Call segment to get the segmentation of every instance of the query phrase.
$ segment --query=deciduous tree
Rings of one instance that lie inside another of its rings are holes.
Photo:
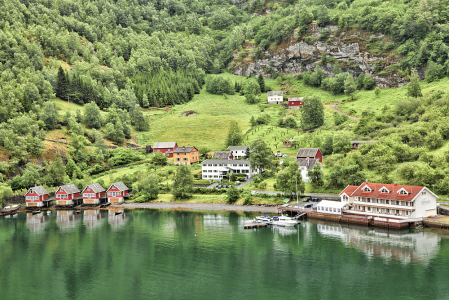
[[[174,177],[172,188],[172,194],[177,198],[184,199],[189,198],[192,196],[193,188],[193,180],[194,180],[193,176],[190,171],[189,167],[185,165],[180,165]]]

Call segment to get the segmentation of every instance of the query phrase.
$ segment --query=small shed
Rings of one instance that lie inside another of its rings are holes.
[[[347,203],[338,201],[336,201],[322,200],[317,206],[317,212],[331,214],[341,215],[344,207]]]
[[[288,108],[291,109],[298,109],[303,106],[303,101],[304,97],[292,97],[288,98]]]
[[[80,194],[81,192],[75,184],[67,184],[59,187],[55,194],[56,196],[56,205],[62,205],[62,206],[78,204],[76,203],[81,200]]]
[[[46,201],[48,198],[48,191],[42,186],[37,186],[36,184],[36,186],[29,189],[25,195],[26,206],[29,207],[42,207],[44,206],[44,202],[48,204],[48,201]]]

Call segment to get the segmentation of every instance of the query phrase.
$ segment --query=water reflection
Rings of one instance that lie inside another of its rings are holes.
[[[287,227],[271,226],[273,232],[278,234],[282,236],[286,236],[295,234],[298,235],[298,230],[297,226],[292,227]]]
[[[339,239],[345,244],[354,247],[363,252],[370,258],[375,257],[381,257],[387,260],[396,260],[405,263],[409,263],[413,261],[420,261],[426,264],[438,253],[440,240],[440,236],[434,232],[419,232],[408,230],[391,230],[380,228],[375,228],[352,225],[347,225],[323,223],[317,223],[317,229],[320,234],[324,236]]]
[[[27,213],[26,219],[26,223],[27,227],[32,233],[37,234],[41,234],[45,229],[49,223],[49,218],[46,214],[40,213],[37,214]]]
[[[81,216],[80,214],[76,214],[75,211],[71,210],[63,210],[55,212],[57,213],[56,221],[59,228],[63,231],[71,231],[75,228],[78,227],[81,222]]]
[[[117,229],[123,227],[126,223],[128,219],[128,217],[124,210],[122,209],[109,209],[108,212],[108,222],[111,226],[112,228]]]
[[[105,217],[102,215],[101,210],[97,209],[92,209],[94,210],[84,210],[83,223],[88,227],[92,229],[97,228],[105,221]]]

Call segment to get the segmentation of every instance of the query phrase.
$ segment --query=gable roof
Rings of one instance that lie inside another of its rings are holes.
[[[287,101],[301,101],[305,98],[303,97],[291,97],[287,99],[289,100]]]
[[[249,147],[247,146],[230,146],[227,148],[231,151],[247,151],[245,150]]]
[[[167,148],[175,148],[176,146],[176,142],[155,142],[153,146],[154,149]]]
[[[231,151],[216,151],[215,150],[213,158],[214,157],[216,157],[220,159],[228,159],[231,155]]]
[[[206,159],[201,163],[202,165],[205,164],[248,164],[249,166],[250,162],[247,160],[238,160],[220,159]]]
[[[194,147],[177,147],[174,151],[173,149],[173,153],[189,153],[193,151],[193,149],[194,149],[198,150]]]
[[[297,153],[296,157],[315,157],[318,151],[320,151],[319,148],[300,148]]]
[[[309,170],[312,170],[316,163],[319,162],[319,159],[314,159],[306,158],[304,159],[297,159],[297,161],[300,167],[305,167]]]
[[[27,195],[30,191],[31,193],[35,192],[40,196],[48,194],[48,191],[42,186],[36,186],[31,188],[27,191]]]
[[[101,184],[97,183],[93,183],[91,184],[86,186],[84,190],[83,191],[84,194],[84,191],[88,188],[92,189],[95,193],[98,193],[105,192],[105,190]]]
[[[108,189],[109,192],[109,188],[110,190],[112,186],[113,186],[117,187],[120,191],[124,191],[128,190],[128,188],[123,182],[119,181],[120,182],[116,182],[112,184],[111,185]]]
[[[58,190],[60,189],[64,191],[68,194],[80,193],[80,190],[75,186],[77,185],[71,184],[67,184],[69,185],[64,185],[60,186]]]
[[[267,94],[267,96],[283,96],[283,91],[268,91]]]
[[[341,196],[343,194],[347,194],[345,195],[351,196],[351,195],[358,187],[359,186],[352,185],[348,185],[339,195]]]
[[[366,182],[361,185],[353,192],[351,196],[356,197],[364,197],[384,199],[392,200],[407,201],[413,201],[420,192],[424,189],[433,195],[438,198],[435,194],[425,187],[421,186],[396,185],[394,184],[372,183]],[[381,193],[380,191],[383,186],[391,192],[388,193]],[[401,189],[407,190],[408,194],[406,195],[402,195],[398,193]],[[371,192],[366,192],[362,189],[367,186],[371,189]]]

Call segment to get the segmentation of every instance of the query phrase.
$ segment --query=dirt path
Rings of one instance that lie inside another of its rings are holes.
[[[354,120],[358,122],[359,120],[358,118],[350,115],[338,109],[337,105],[340,103],[334,103],[332,104],[326,104],[326,106],[327,106],[335,111],[340,114],[345,115]]]
[[[150,203],[126,203],[119,206],[126,208],[136,208],[159,209],[181,209],[202,210],[225,211],[241,211],[254,212],[273,213],[277,213],[277,207],[271,206],[267,207],[263,206],[251,205],[246,206],[240,205],[217,204],[197,203],[182,203],[152,202]]]

